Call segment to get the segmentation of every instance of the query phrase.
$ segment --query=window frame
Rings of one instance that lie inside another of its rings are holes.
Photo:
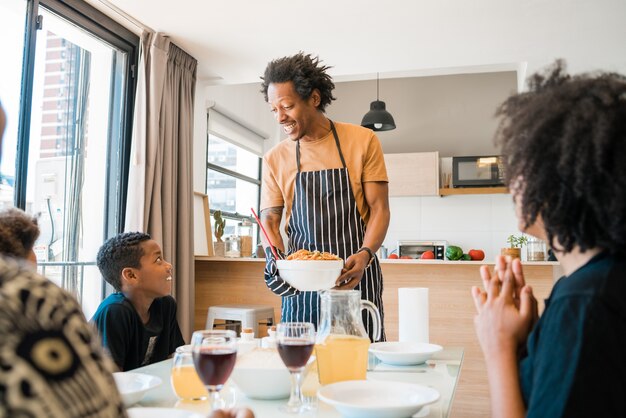
[[[14,197],[14,206],[25,210],[31,116],[37,31],[41,28],[40,6],[88,32],[114,47],[128,56],[123,67],[115,59],[118,69],[123,69],[123,77],[115,77],[118,73],[114,71],[114,79],[112,84],[126,83],[122,90],[123,97],[113,94],[109,115],[118,115],[117,99],[122,99],[125,112],[111,120],[107,137],[109,146],[106,165],[107,175],[105,190],[107,206],[105,210],[104,225],[104,237],[110,237],[124,230],[124,226],[132,132],[132,127],[136,86],[136,71],[138,60],[140,39],[136,34],[85,2],[80,0],[27,0],[20,106],[18,129]],[[117,93],[121,89],[112,88],[112,93]]]
[[[132,128],[137,80],[136,73],[139,57],[140,37],[105,14],[83,0],[24,0],[27,2],[22,65],[22,73],[18,122],[14,193],[14,206],[22,209],[26,209],[26,196],[32,104],[35,72],[35,63],[37,32],[42,27],[41,7],[73,24],[112,46],[119,51],[112,66],[111,101],[107,139],[105,202],[103,225],[103,235],[105,239],[124,231],[125,216],[128,193],[128,182],[132,137]],[[102,297],[107,295],[107,283],[102,281]],[[123,64],[116,58],[121,54],[125,54],[126,59]],[[119,112],[122,105],[124,112]]]
[[[205,174],[205,194],[209,195],[208,182],[208,177],[207,173],[209,169],[217,172],[258,186],[257,203],[255,210],[258,214],[260,204],[261,194],[262,172],[262,157],[258,156],[259,160],[258,177],[257,179],[248,176],[221,166],[209,162],[209,157],[210,153],[209,148],[210,136],[213,135],[223,141],[247,151],[251,151],[232,140],[215,132],[210,132],[207,128],[206,139],[206,154],[205,159],[206,163]],[[238,212],[229,212],[221,210],[222,215],[224,218],[240,222],[245,221],[249,221],[254,224],[258,224],[256,220],[252,215],[244,215]],[[213,215],[217,209],[210,208],[210,214]],[[207,127],[209,120],[209,115],[207,112]],[[260,238],[257,233],[257,244]]]

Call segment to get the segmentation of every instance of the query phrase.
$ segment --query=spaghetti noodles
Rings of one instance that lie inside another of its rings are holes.
[[[314,251],[310,251],[305,249],[301,249],[291,254],[287,257],[287,260],[342,260],[339,257],[331,253],[326,252]]]

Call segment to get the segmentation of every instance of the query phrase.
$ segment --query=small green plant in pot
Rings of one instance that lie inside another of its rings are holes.
[[[501,255],[507,256],[511,256],[513,258],[521,258],[521,247],[527,243],[527,237],[523,235],[516,236],[514,235],[509,235],[506,240],[509,246],[501,249]]]
[[[222,216],[222,212],[220,210],[216,210],[213,214],[215,235],[217,242],[214,243],[214,251],[216,256],[225,256],[225,244],[222,239],[224,233],[226,221]]]

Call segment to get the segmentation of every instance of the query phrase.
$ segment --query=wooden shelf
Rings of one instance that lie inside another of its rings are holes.
[[[505,194],[509,193],[508,188],[506,187],[468,187],[464,188],[439,188],[439,196],[458,195],[481,194]]]

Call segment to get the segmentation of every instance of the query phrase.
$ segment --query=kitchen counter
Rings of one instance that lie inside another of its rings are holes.
[[[440,260],[426,259],[428,260],[414,259],[379,259],[380,264],[421,264],[450,265],[494,265],[494,262],[485,260],[479,261],[460,261]],[[239,258],[210,256],[195,256],[195,261],[234,262],[253,262],[264,263],[265,259],[246,257]],[[556,267],[560,266],[559,262],[553,261],[545,261],[531,262],[523,261],[524,266],[551,266]]]
[[[398,288],[403,287],[429,287],[430,342],[446,346],[459,346],[465,349],[465,359],[451,417],[483,417],[489,415],[489,397],[484,360],[474,332],[473,323],[475,308],[470,292],[472,285],[481,285],[479,270],[481,265],[494,263],[479,261],[407,260],[381,260],[381,266],[384,278],[383,307],[387,341],[398,340]],[[208,307],[213,305],[230,304],[260,304],[274,307],[276,318],[280,318],[280,298],[268,290],[263,279],[264,259],[250,258],[196,257],[195,268],[195,329],[202,329],[205,325]],[[526,280],[532,286],[542,311],[544,306],[543,301],[549,294],[555,281],[562,273],[558,262],[528,262],[523,264]]]

